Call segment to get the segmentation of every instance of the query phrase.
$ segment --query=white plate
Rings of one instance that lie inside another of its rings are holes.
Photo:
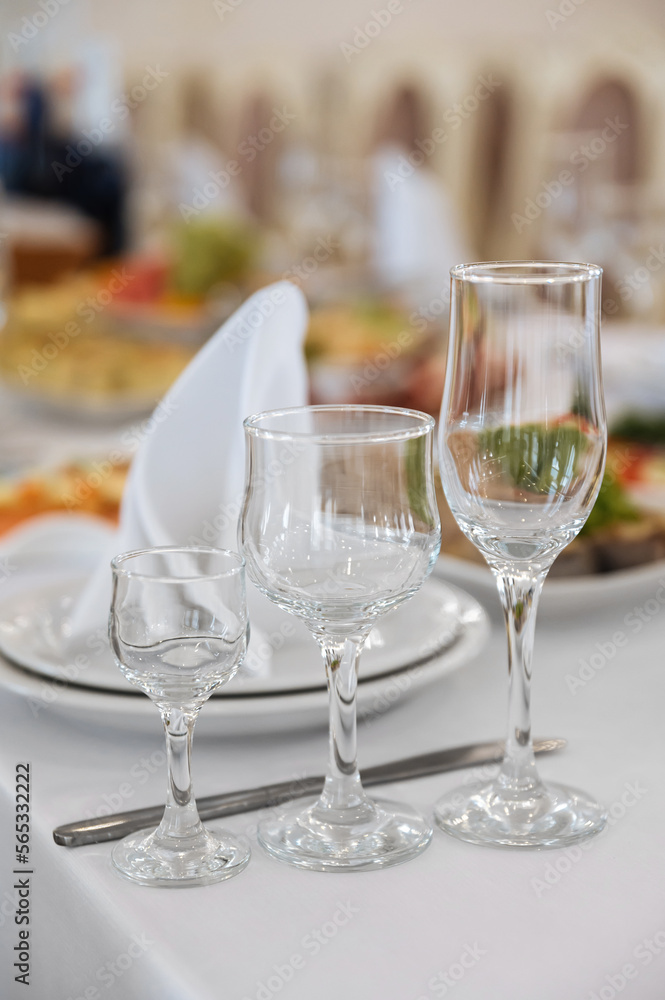
[[[0,581],[0,650],[10,662],[0,663],[0,685],[31,698],[36,717],[47,707],[90,723],[144,729],[157,714],[148,699],[126,681],[110,657],[104,628],[74,648],[68,646],[68,613],[108,544],[114,530],[98,519],[56,515],[35,519],[5,538],[0,551],[9,574]],[[487,637],[487,617],[478,603],[465,593],[431,578],[412,600],[383,618],[372,634],[362,658],[359,702],[362,710],[371,712],[382,698],[386,707],[409,691],[433,681],[462,665],[479,650]],[[203,712],[201,731],[220,732],[219,720],[224,720],[223,731],[246,732],[256,728],[280,728],[324,722],[328,708],[323,666],[316,645],[302,625],[285,615],[290,625],[285,642],[257,671],[244,670],[208,702]]]
[[[665,561],[659,561],[639,567],[610,573],[563,578],[546,579],[538,616],[566,617],[605,609],[626,600],[626,594],[634,595],[636,601],[653,594],[661,585],[665,585]],[[484,602],[495,602],[498,608],[498,597],[495,580],[488,567],[448,556],[441,556],[434,571],[436,577],[470,589]]]
[[[0,653],[10,661],[33,672],[86,687],[124,693],[137,691],[125,679],[115,664],[103,628],[75,642],[68,642],[71,615],[88,581],[89,576],[63,576],[62,571],[55,578],[3,600],[0,595]],[[425,662],[442,654],[453,644],[462,625],[459,592],[438,580],[430,579],[410,601],[386,615],[369,635],[363,655],[363,679],[368,680],[381,678]],[[221,689],[215,696],[228,698],[325,689],[325,677],[316,645],[304,627],[296,630],[293,624],[280,648],[273,650],[269,661],[258,671],[241,670],[230,685]],[[285,616],[287,625],[293,623]]]
[[[445,606],[451,596],[456,601],[458,626],[442,651],[430,652],[418,662],[411,654],[410,664],[372,677],[366,671],[371,654],[363,654],[358,691],[358,706],[361,717],[379,715],[393,705],[422,687],[433,683],[470,660],[482,649],[490,633],[487,617],[481,606],[468,594],[435,581],[427,581],[428,594],[443,596]],[[234,695],[235,680],[229,686],[229,694],[211,698],[204,707],[197,723],[197,735],[237,735],[269,730],[276,731],[325,724],[327,717],[327,692],[322,684],[324,673],[313,638],[308,646],[297,644],[314,683],[310,688],[297,691],[275,690],[270,693],[249,693],[239,687]],[[159,727],[158,713],[147,697],[128,686],[125,693],[88,688],[47,677],[0,659],[0,687],[27,698],[37,719],[45,710],[62,714],[70,720],[92,726],[104,725],[131,731]],[[407,633],[413,641],[415,618],[411,617]],[[413,608],[417,596],[402,609]],[[396,618],[401,609],[391,614]],[[404,631],[404,617],[400,628]]]

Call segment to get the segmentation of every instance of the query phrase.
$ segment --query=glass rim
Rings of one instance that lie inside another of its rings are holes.
[[[248,435],[267,440],[304,440],[321,443],[359,442],[374,443],[396,442],[418,438],[434,430],[436,421],[432,416],[422,411],[406,408],[365,404],[319,404],[285,408],[265,411],[248,416],[242,423]],[[329,431],[318,433],[296,430],[292,431],[275,428],[260,427],[260,422],[300,413],[348,413],[352,411],[358,413],[379,413],[395,415],[411,421],[411,425],[393,430],[375,431]]]
[[[458,264],[450,269],[451,279],[478,283],[511,284],[559,284],[588,281],[602,277],[603,269],[598,265],[589,263],[536,260],[521,260],[517,261],[493,261]]]
[[[113,575],[153,582],[176,583],[188,583],[207,580],[227,579],[242,573],[245,566],[245,559],[238,553],[232,550],[206,546],[188,546],[171,545],[143,548],[120,553],[112,558],[110,563]],[[217,571],[194,573],[181,576],[172,576],[159,573],[150,573],[125,567],[124,564],[140,557],[166,554],[194,554],[222,556],[225,560],[229,559],[235,564],[225,569]]]

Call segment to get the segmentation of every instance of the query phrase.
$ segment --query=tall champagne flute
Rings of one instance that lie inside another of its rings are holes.
[[[246,653],[248,626],[243,559],[235,552],[203,547],[163,547],[125,553],[112,559],[113,593],[109,626],[111,645],[117,664],[125,677],[148,695],[160,711],[166,735],[168,778],[166,808],[157,830],[141,830],[118,842],[111,855],[116,870],[133,881],[150,886],[185,887],[209,884],[233,876],[246,868],[250,855],[248,847],[226,832],[214,833],[204,828],[199,818],[191,782],[190,759],[194,725],[200,709],[212,692],[234,676]]]
[[[304,621],[321,647],[326,668],[330,700],[329,767],[323,791],[318,801],[264,821],[259,828],[259,842],[273,857],[302,868],[330,871],[380,868],[407,860],[425,848],[433,835],[429,823],[413,809],[390,802],[371,800],[363,791],[356,763],[356,694],[358,659],[369,632],[381,615],[412,597],[433,569],[440,546],[440,526],[432,480],[432,443],[434,420],[422,412],[375,406],[315,406],[263,413],[246,419],[247,472],[246,491],[239,531],[249,577],[272,602]]]
[[[601,378],[599,331],[601,268],[586,264],[520,262],[460,265],[452,269],[451,326],[446,381],[441,413],[439,451],[442,481],[449,506],[463,532],[483,554],[496,579],[507,626],[509,670],[509,720],[504,761],[497,779],[453,792],[440,800],[434,810],[437,823],[449,834],[474,843],[531,847],[561,847],[600,831],[606,822],[602,808],[584,792],[557,784],[544,784],[537,774],[532,747],[530,716],[531,663],[536,611],[544,579],[556,556],[578,534],[595,502],[604,469],[607,434]]]

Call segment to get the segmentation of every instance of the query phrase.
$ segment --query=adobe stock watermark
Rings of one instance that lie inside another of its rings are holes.
[[[378,10],[373,9],[367,21],[362,25],[356,25],[351,42],[344,41],[340,42],[340,50],[348,65],[352,58],[365,50],[392,22],[394,17],[400,15],[405,10],[403,0],[388,0],[386,7]]]
[[[255,304],[242,320],[233,324],[225,330],[222,338],[231,353],[245,341],[251,338],[254,333],[263,326],[265,320],[274,314],[276,307],[285,301],[285,291],[278,287],[271,289],[267,295],[263,295],[261,301]]]
[[[361,374],[351,373],[350,382],[357,395],[378,379],[402,354],[413,343],[414,337],[410,331],[405,330],[400,332],[394,340],[388,343],[381,342],[379,352],[371,359],[364,359]]]
[[[7,556],[0,556],[0,586],[10,580],[11,578],[18,568],[16,564]]]
[[[660,614],[665,606],[665,577],[660,577],[657,581],[659,585],[653,597],[649,598],[640,606],[636,606],[624,616],[623,623],[629,632],[617,628],[604,642],[596,642],[592,654],[578,660],[579,667],[576,674],[567,673],[564,679],[569,692],[574,696],[597,676],[615,657],[619,649],[626,646],[631,635],[637,635],[655,618]]]
[[[137,961],[141,959],[155,943],[144,934],[132,936],[125,950],[118,955],[111,961],[106,962],[95,971],[95,981],[103,985],[106,991],[111,989]],[[67,1000],[100,1000],[104,995],[97,985],[90,985],[80,994],[76,996],[70,994]]]
[[[461,101],[450,106],[441,116],[443,122],[451,128],[447,130],[439,126],[435,127],[426,138],[415,140],[416,149],[400,157],[396,171],[386,171],[383,175],[391,192],[414,173],[416,169],[432,156],[439,147],[447,142],[451,131],[457,131],[503,83],[491,73],[479,76],[475,88]]]
[[[329,235],[325,237],[318,237],[311,254],[307,255],[298,263],[293,265],[281,275],[282,279],[287,280],[299,287],[324,263],[331,257],[341,244]]]
[[[75,479],[72,492],[61,494],[61,499],[68,512],[72,512],[89,498],[100,485],[111,477],[118,466],[124,464],[138,449],[143,442],[153,434],[157,427],[163,423],[179,408],[177,403],[168,397],[160,401],[149,417],[124,431],[120,440],[120,447],[110,451],[106,458],[100,461],[93,461],[90,466],[90,472]]]
[[[62,329],[48,334],[49,343],[45,344],[41,350],[32,347],[30,364],[18,364],[17,372],[23,384],[27,385],[31,379],[37,376],[77,337],[84,331],[82,325],[75,320],[69,320]],[[125,267],[113,269],[107,284],[94,295],[88,296],[77,305],[76,314],[85,324],[89,324],[113,301],[115,297],[134,280],[134,275],[130,274]]]
[[[279,629],[269,634],[254,648],[250,647],[241,666],[241,674],[246,671],[251,674],[259,675],[271,660],[274,653],[280,650],[288,639],[294,635],[296,631],[295,625],[288,619],[281,625]]]
[[[461,773],[460,782],[460,787],[483,783],[487,783],[494,780],[498,775],[502,766],[502,755],[498,760],[471,768],[464,768]]]
[[[422,674],[423,666],[417,666],[412,669],[391,679],[383,685],[381,692],[375,695],[371,703],[358,709],[358,723],[367,728],[379,719],[392,707],[408,694],[414,684]]]
[[[413,344],[415,334],[424,334],[432,323],[449,314],[450,290],[446,285],[439,294],[410,314],[409,319],[409,328],[402,331],[389,343],[381,342],[379,352],[371,359],[363,359],[361,373],[353,372],[349,380],[357,395],[368,387],[380,377],[401,354]]]
[[[573,355],[579,350],[584,347],[588,347],[596,333],[595,323],[590,319],[582,323],[575,323],[571,321],[567,323],[562,333],[563,339],[558,339],[555,348],[555,353],[560,360],[565,360],[568,356]]]
[[[585,0],[561,0],[556,10],[549,8],[545,13],[546,19],[550,27],[555,31],[559,24],[563,23],[576,12],[579,7],[587,1]]]
[[[145,784],[151,776],[161,770],[165,764],[167,759],[165,751],[158,750],[147,756],[143,756],[129,768],[128,779],[119,783],[116,790],[102,795],[100,805],[93,810],[87,809],[84,819],[100,818],[121,810],[129,800],[133,798],[137,788]]]
[[[269,974],[256,983],[251,995],[245,994],[241,1000],[270,1000],[279,995],[286,985],[292,981],[297,973],[303,969],[311,958],[316,956],[334,940],[338,934],[361,910],[348,899],[346,902],[338,902],[337,907],[332,916],[319,927],[313,928],[301,938],[299,946],[300,950],[293,953],[284,963],[274,964]]]
[[[208,172],[209,179],[202,187],[194,189],[191,204],[184,202],[179,203],[179,210],[184,222],[196,217],[212,203],[231,183],[232,178],[241,175],[244,164],[249,164],[272,143],[276,136],[284,131],[297,117],[294,113],[290,112],[285,105],[280,108],[273,107],[270,122],[254,134],[247,136],[237,147],[237,158],[229,159],[221,170]]]
[[[39,695],[28,698],[28,703],[34,718],[38,717],[40,712],[57,701],[63,688],[67,688],[72,683],[76,683],[90,666],[92,661],[90,657],[100,654],[107,646],[107,628],[100,626],[92,631],[88,636],[85,642],[85,649],[89,651],[80,653],[73,656],[62,669],[62,677],[45,680],[40,684]]]
[[[518,234],[530,226],[561,196],[565,188],[569,187],[575,182],[575,175],[585,172],[592,163],[604,154],[620,135],[630,127],[627,123],[622,123],[616,115],[615,118],[605,118],[605,126],[600,134],[585,144],[581,145],[570,154],[569,161],[574,170],[562,169],[556,178],[541,183],[541,190],[532,198],[526,199],[522,213],[512,212],[511,221]]]
[[[236,498],[225,504],[220,504],[216,513],[212,518],[201,522],[200,534],[191,534],[188,539],[188,545],[216,545],[219,541],[220,534],[230,527],[235,528],[244,502],[244,489],[237,494]],[[256,495],[263,493],[267,487],[276,481],[296,459],[306,451],[306,444],[294,440],[285,443],[275,458],[269,462],[264,475],[253,477],[253,488]]]
[[[422,333],[426,332],[430,324],[439,321],[441,317],[448,317],[450,306],[450,288],[447,284],[436,297],[435,295],[426,305],[418,307],[409,317],[409,323],[416,333]]]
[[[642,296],[646,290],[649,297],[648,306],[652,305],[655,297],[652,285],[655,275],[665,266],[665,244],[658,246],[650,246],[648,255],[643,264],[639,265],[631,272],[625,274],[613,283],[613,288],[618,294],[618,298],[609,297],[603,300],[602,305],[603,316],[614,316],[620,311],[620,303],[627,304],[635,295]]]
[[[20,29],[16,32],[9,32],[7,38],[15,53],[23,46],[29,44],[39,33],[59,12],[62,7],[68,4],[71,0],[39,0],[38,9],[31,14],[22,18]]]
[[[649,254],[642,265],[638,266],[634,271],[626,274],[616,282],[615,286],[618,292],[622,302],[627,302],[638,292],[651,282],[653,275],[662,269],[665,264],[665,246],[661,243],[659,247],[649,247]]]
[[[428,993],[419,995],[415,1000],[429,1000],[446,997],[489,952],[475,942],[465,946],[455,961],[450,964],[445,971],[440,971],[428,980],[427,987]]]
[[[620,477],[631,466],[634,461],[641,453],[639,449],[632,445],[628,444],[615,449],[608,457],[605,470],[614,476]]]
[[[7,920],[11,918],[10,922],[14,925],[14,919],[19,908],[20,900],[19,891],[19,887],[13,887],[13,889],[5,891],[0,906],[0,929],[4,926]]]
[[[266,319],[273,315],[276,307],[285,301],[285,291],[280,288],[272,288],[268,294],[263,296],[262,301],[254,305],[245,317],[228,328],[223,335],[224,342],[231,352],[251,337],[256,330],[260,329]],[[325,261],[329,259],[340,246],[331,236],[319,237],[312,254],[307,256],[282,274],[280,278],[300,287]]]
[[[279,815],[284,806],[288,805],[300,798],[312,795],[308,776],[303,774],[291,776],[283,790],[272,797],[269,804],[256,813],[251,822],[244,828],[243,835],[248,839],[257,840],[259,826],[267,819],[274,819]]]
[[[530,878],[530,884],[537,898],[541,898],[561,881],[583,857],[585,852],[592,850],[597,840],[593,837],[561,850],[556,861],[549,861],[544,865],[541,877],[534,877]],[[627,812],[631,809],[647,794],[649,790],[641,786],[639,780],[625,783],[622,794],[609,807],[607,811],[607,827],[613,827],[624,818]]]
[[[234,13],[246,0],[213,0],[212,6],[222,22],[228,13]]]
[[[649,938],[643,938],[633,949],[630,957],[634,961],[625,961],[616,972],[607,973],[604,977],[603,983],[595,990],[589,992],[583,1000],[613,1000],[628,986],[638,978],[642,968],[651,965],[654,960],[662,955],[665,948],[665,930],[659,929]]]
[[[75,145],[69,144],[65,147],[66,155],[63,162],[56,160],[52,161],[51,166],[60,184],[66,175],[70,174],[89,156],[103,143],[106,137],[114,132],[118,123],[126,119],[132,110],[136,109],[161,82],[170,75],[167,71],[147,66],[141,82],[132,87],[130,91],[115,99],[109,109],[109,115],[99,120],[96,127],[88,130],[82,130],[82,137]]]

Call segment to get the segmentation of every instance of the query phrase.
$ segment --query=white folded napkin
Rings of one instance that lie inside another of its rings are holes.
[[[307,379],[302,347],[307,325],[307,307],[300,289],[287,282],[278,282],[254,294],[202,348],[156,408],[147,426],[148,432],[134,458],[123,497],[119,526],[73,613],[71,623],[71,643],[75,646],[86,633],[92,633],[107,621],[111,592],[110,557],[120,552],[162,545],[211,545],[236,550],[237,520],[242,501],[245,463],[243,419],[250,414],[274,408],[302,405],[307,402]],[[281,613],[250,587],[250,609],[255,645],[260,641],[262,629],[272,627]]]

